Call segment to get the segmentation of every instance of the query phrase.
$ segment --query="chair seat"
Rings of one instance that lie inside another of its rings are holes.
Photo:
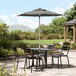
[[[66,56],[68,56],[63,53],[58,54],[60,53],[58,53],[56,54],[52,54],[53,57],[57,57]]]
[[[27,55],[29,56],[26,56],[26,58],[31,59],[40,59],[41,61],[42,57],[40,56],[36,55],[35,54],[33,58],[31,55]]]
[[[68,56],[63,53],[61,53],[61,56]]]
[[[52,56],[57,58],[61,56],[61,54],[52,54]]]
[[[33,56],[29,55],[24,57],[27,57],[25,58],[32,59],[36,59],[37,57],[38,56],[31,57]]]
[[[39,56],[45,56],[45,53],[40,53]]]

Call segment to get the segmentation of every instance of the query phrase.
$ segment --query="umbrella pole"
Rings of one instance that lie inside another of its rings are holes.
[[[40,47],[40,15],[39,17],[39,49]]]

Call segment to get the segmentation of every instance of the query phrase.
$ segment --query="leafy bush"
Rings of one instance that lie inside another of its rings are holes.
[[[11,48],[12,43],[9,39],[5,38],[4,39],[0,39],[0,47],[4,47],[2,48],[7,49]]]
[[[63,39],[65,37],[63,35],[59,34],[58,33],[57,39]]]
[[[0,76],[12,76],[5,67],[0,67]]]
[[[62,47],[61,44],[57,43],[54,43],[55,48],[59,48],[58,49]]]
[[[65,42],[64,41],[63,46],[70,46],[70,43],[69,42]]]
[[[6,68],[5,64],[6,65],[5,63],[3,66],[0,66],[0,76],[26,76],[25,72],[26,70],[26,68],[24,68],[24,73],[19,74],[18,72],[17,74],[16,65],[14,61],[14,66],[12,68],[8,67]]]
[[[50,34],[49,36],[48,34],[48,39],[57,39],[57,34]]]
[[[74,44],[70,44],[72,45],[72,49],[76,49],[76,43],[72,43]]]
[[[10,56],[16,55],[15,54],[13,49],[12,49],[10,49],[7,55]]]
[[[25,43],[21,42],[17,41],[19,42],[15,41],[17,42],[13,41],[12,44],[12,48],[27,48],[27,45]]]
[[[17,48],[18,55],[24,55],[24,50],[20,48]]]
[[[27,48],[27,45],[24,43],[23,42],[11,41],[11,45],[9,44],[5,45],[5,48],[3,45],[3,48],[1,44],[0,51],[0,56],[5,56],[14,55],[14,49],[15,47],[17,50],[19,55],[24,55],[24,54],[23,50],[20,50],[16,48],[19,48],[23,49]],[[8,42],[8,41],[7,40],[7,42]],[[9,46],[8,47],[8,45],[9,45]],[[9,48],[9,49],[8,50],[8,48]]]
[[[3,47],[1,47],[0,50],[0,56],[7,56],[9,51],[7,49],[3,49]]]

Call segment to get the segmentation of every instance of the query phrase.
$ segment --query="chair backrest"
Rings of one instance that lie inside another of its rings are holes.
[[[54,49],[54,45],[43,45],[44,48]]]
[[[54,49],[54,45],[48,45],[48,48],[53,49]]]
[[[48,53],[52,55],[54,50],[54,45],[45,45],[42,47],[46,48],[51,49],[51,52]]]
[[[66,46],[62,46],[61,53],[64,53],[64,55],[68,55],[70,48],[71,47]]]
[[[28,55],[32,55],[32,54],[31,50],[27,50],[24,48],[23,48],[25,56],[26,58]]]
[[[13,48],[15,55],[16,56],[18,57],[19,55],[16,48],[15,47]]]

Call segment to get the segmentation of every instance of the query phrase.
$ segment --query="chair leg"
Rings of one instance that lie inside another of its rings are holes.
[[[54,62],[53,56],[52,59],[51,68],[53,68]]]
[[[30,58],[29,60],[29,68],[30,66]]]
[[[32,72],[32,66],[30,67],[31,69],[31,74]]]
[[[68,65],[70,68],[69,58],[67,55]]]
[[[60,56],[60,62],[62,68],[62,61]]]
[[[58,69],[59,67],[59,56],[58,58]]]
[[[38,63],[38,59],[36,59],[36,70],[37,72]]]
[[[39,59],[39,67],[40,65],[40,57]]]
[[[26,65],[27,68],[27,58],[25,58],[24,69]]]
[[[15,57],[15,62],[16,60],[16,55]]]
[[[16,69],[18,69],[19,58],[17,58],[17,65]]]
[[[42,60],[42,72],[43,70],[43,58]]]
[[[40,58],[38,59],[36,59],[36,70],[37,72],[39,65],[40,67],[40,61],[42,61],[42,63],[40,69],[42,69],[43,72],[43,59],[40,60]]]

